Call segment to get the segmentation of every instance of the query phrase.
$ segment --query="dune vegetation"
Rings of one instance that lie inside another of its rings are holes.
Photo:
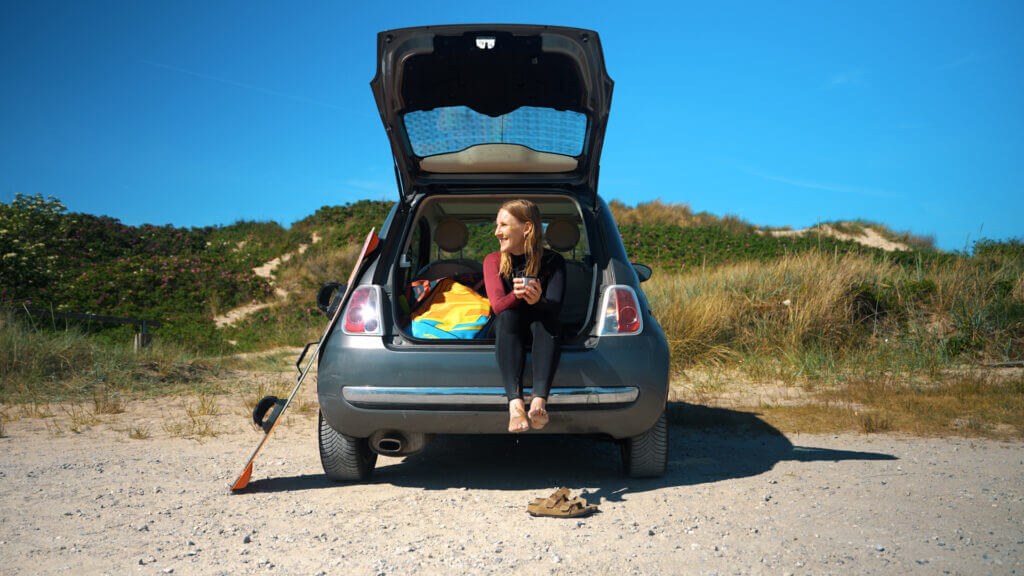
[[[631,260],[651,265],[656,273],[642,288],[670,343],[675,399],[755,410],[783,430],[901,430],[922,433],[1024,435],[1024,368],[1014,368],[1024,362],[1024,243],[1018,240],[976,242],[969,253],[939,251],[931,240],[862,221],[827,223],[797,234],[758,228],[737,218],[692,213],[687,206],[654,201],[631,207],[613,200],[610,204]],[[220,371],[237,364],[234,354],[297,346],[317,338],[325,323],[313,297],[323,281],[345,279],[366,230],[382,223],[392,203],[369,201],[324,208],[286,229],[274,223],[240,222],[224,227],[191,228],[128,226],[110,218],[68,212],[57,199],[20,195],[0,208],[0,386],[6,402],[41,402],[55,399],[164,394],[202,386],[213,390]],[[130,345],[136,327],[58,318],[65,311],[157,321],[154,344],[135,354]],[[907,249],[888,251],[836,236],[857,237],[867,228]],[[216,318],[243,305],[258,305],[258,310],[229,325],[218,325]],[[253,269],[281,257],[271,279]]]

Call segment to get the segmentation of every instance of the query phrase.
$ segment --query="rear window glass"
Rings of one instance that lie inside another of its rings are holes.
[[[540,152],[545,152],[576,157],[582,153],[587,126],[587,119],[584,113],[525,106],[503,115],[492,117],[477,112],[465,106],[453,106],[424,111],[416,111],[405,114],[403,120],[414,153],[421,157],[460,151],[475,145],[496,143],[519,144]]]

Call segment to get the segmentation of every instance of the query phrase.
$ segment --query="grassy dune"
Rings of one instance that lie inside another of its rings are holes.
[[[912,248],[895,254],[818,234],[779,239],[736,218],[692,213],[687,206],[656,201],[632,207],[614,201],[610,204],[632,259],[654,265],[655,275],[643,287],[669,341],[677,399],[754,411],[782,430],[897,430],[925,434],[1024,435],[1024,369],[983,368],[991,363],[1024,361],[1024,242],[979,241],[970,255],[936,251],[928,240],[863,222],[828,224],[853,235],[867,226]],[[346,278],[366,229],[381,222],[391,203],[370,201],[323,209],[285,230],[275,224],[240,222],[224,228],[186,229],[123,226],[113,220],[65,213],[58,201],[20,197],[14,205],[0,205],[1,243],[10,240],[12,229],[37,241],[3,249],[22,250],[16,261],[4,261],[0,298],[8,305],[62,306],[109,315],[151,315],[165,324],[156,330],[156,344],[137,356],[130,351],[131,328],[68,323],[7,312],[0,314],[0,389],[6,401],[34,403],[57,399],[102,402],[140,395],[214,391],[225,367],[239,367],[233,353],[297,346],[320,337],[325,321],[313,303],[316,290],[325,280]],[[213,316],[253,300],[270,305],[227,328],[215,328]],[[277,297],[264,280],[251,275],[251,266],[286,253],[294,254],[274,272],[275,285],[288,295]],[[309,245],[302,255],[295,251],[301,242]]]

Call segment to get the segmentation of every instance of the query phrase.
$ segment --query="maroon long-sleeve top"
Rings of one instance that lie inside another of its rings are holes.
[[[557,313],[561,310],[565,287],[565,261],[561,255],[551,250],[545,250],[542,257],[540,270],[538,275],[541,285],[541,296],[537,303],[532,306],[515,296],[512,285],[512,280],[502,277],[500,273],[500,251],[492,253],[485,257],[483,267],[487,295],[495,317],[510,308],[527,307],[540,311]],[[525,265],[525,255],[512,255],[513,277],[522,276]]]

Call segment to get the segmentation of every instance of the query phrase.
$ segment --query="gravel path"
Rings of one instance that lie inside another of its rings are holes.
[[[588,439],[546,437],[441,437],[418,456],[380,459],[373,483],[335,486],[322,476],[311,413],[289,413],[257,461],[250,489],[234,496],[227,489],[260,438],[246,424],[240,400],[234,399],[214,419],[222,434],[203,442],[171,437],[156,425],[150,439],[129,440],[125,426],[180,417],[184,410],[172,400],[133,403],[126,412],[79,433],[54,434],[54,419],[25,418],[6,424],[7,437],[0,438],[0,574],[366,574],[1024,574],[1024,451],[1021,444],[967,439],[925,439],[883,435],[780,435],[749,414],[731,413],[727,427],[700,428],[672,425],[670,471],[662,480],[634,481],[618,476],[619,455],[614,444]],[[582,491],[602,512],[582,520],[532,518],[524,505],[562,485]]]

